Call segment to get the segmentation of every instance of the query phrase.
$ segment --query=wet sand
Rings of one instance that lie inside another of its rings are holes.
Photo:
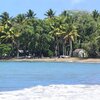
[[[65,58],[40,58],[26,59],[18,59],[14,58],[6,60],[0,60],[3,61],[21,61],[34,62],[79,62],[86,63],[84,62],[89,63],[100,63],[100,58],[96,59],[98,58],[92,58],[84,59],[73,57],[67,57]]]

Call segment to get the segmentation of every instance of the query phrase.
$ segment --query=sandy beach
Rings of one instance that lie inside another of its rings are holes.
[[[0,100],[100,100],[100,85],[51,85],[49,86],[38,86],[30,88],[28,88],[21,90],[14,91],[4,92],[0,92]]]
[[[1,61],[23,61],[36,62],[80,62],[85,63],[83,62],[90,63],[100,63],[100,58],[92,58],[84,59],[73,57],[59,58],[51,58],[45,57],[47,58],[40,58],[26,59],[18,59],[14,58],[6,60],[4,59],[5,60],[0,60]]]

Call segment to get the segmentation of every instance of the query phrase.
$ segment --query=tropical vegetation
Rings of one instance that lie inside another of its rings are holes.
[[[25,57],[29,56],[34,57],[60,57],[60,55],[71,56],[73,56],[73,51],[76,49],[81,48],[86,50],[88,54],[88,57],[98,57],[98,53],[100,53],[100,13],[96,10],[92,11],[94,12],[67,10],[63,11],[61,14],[57,15],[56,14],[52,9],[49,9],[45,14],[44,13],[45,17],[44,19],[40,19],[36,17],[36,13],[30,9],[25,13],[21,14],[19,14],[15,17],[11,17],[8,12],[4,12],[1,14],[0,15],[0,58],[4,58],[21,57]]]

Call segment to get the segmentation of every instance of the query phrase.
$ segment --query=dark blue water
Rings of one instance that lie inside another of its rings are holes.
[[[0,91],[4,91],[15,90],[19,89],[26,88],[38,85],[43,85],[60,84],[69,84],[67,85],[74,84],[89,84],[87,85],[96,84],[100,84],[100,64],[96,64],[74,63],[57,63],[39,62],[0,62]]]

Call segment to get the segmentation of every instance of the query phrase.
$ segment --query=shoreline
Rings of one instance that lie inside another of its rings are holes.
[[[100,58],[85,58],[85,59],[74,57],[60,58],[50,58],[47,57],[43,58],[30,58],[32,59],[27,58],[21,59],[23,58],[17,59],[18,58],[6,59],[1,59],[0,61],[9,61],[22,62],[73,62],[86,63],[100,63]]]

